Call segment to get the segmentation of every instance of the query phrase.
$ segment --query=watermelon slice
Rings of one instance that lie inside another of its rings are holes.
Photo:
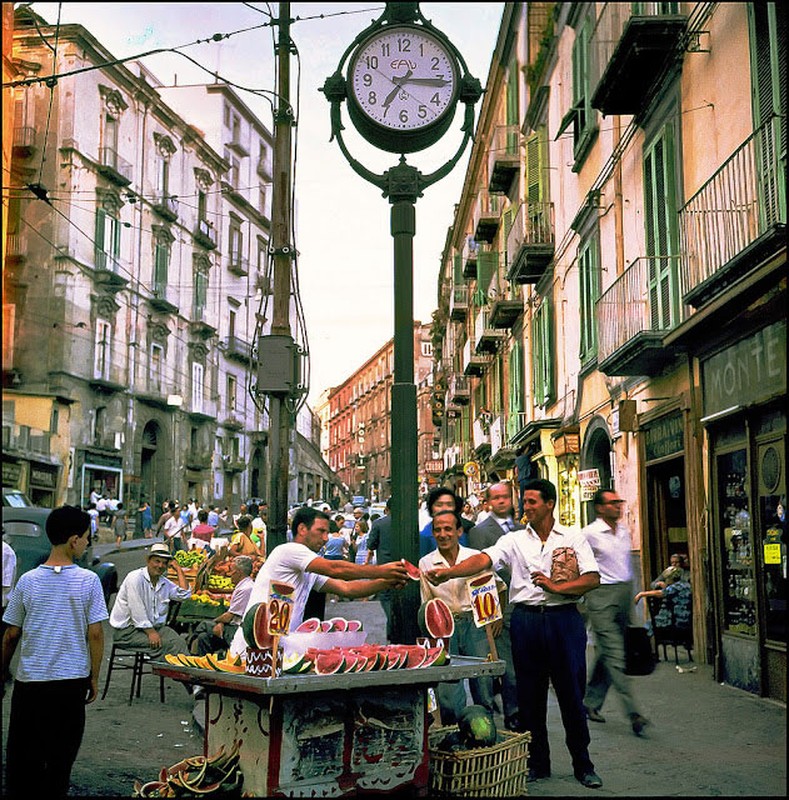
[[[295,653],[284,656],[282,663],[282,671],[286,673],[299,673],[303,671],[305,663],[311,666],[311,663],[304,654]]]
[[[338,617],[334,617],[327,621],[332,625],[329,629],[331,631],[343,632],[347,630],[347,622],[344,618]]]
[[[309,618],[301,623],[294,632],[297,633],[312,633],[321,630],[321,620],[317,618]]]
[[[316,674],[327,675],[338,673],[344,671],[345,659],[341,652],[337,651],[320,651],[317,656],[314,663]]]
[[[416,645],[407,647],[407,657],[403,668],[412,669],[421,667],[428,655],[426,648]]]
[[[402,563],[406,569],[409,578],[416,581],[420,581],[420,576],[421,574],[419,568],[415,566],[406,560],[401,558]]]
[[[321,627],[320,628],[321,632],[328,632],[332,630],[332,622],[329,620],[325,620],[320,623]]]
[[[441,646],[427,648],[427,654],[425,659],[421,666],[423,668],[431,666],[440,666],[447,662],[448,657],[446,653],[445,648]]]
[[[363,623],[358,620],[347,620],[346,632],[355,632],[363,630]]]

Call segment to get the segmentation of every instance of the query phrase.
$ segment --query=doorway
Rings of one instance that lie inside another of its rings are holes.
[[[671,556],[676,553],[688,556],[688,537],[684,459],[680,456],[647,467],[649,563],[649,580],[653,580],[669,565]]]
[[[142,437],[140,480],[140,499],[146,499],[154,510],[154,514],[162,508],[162,504],[166,499],[170,499],[167,489],[168,484],[165,459],[162,451],[161,442],[165,441],[160,425],[152,419],[145,426]]]

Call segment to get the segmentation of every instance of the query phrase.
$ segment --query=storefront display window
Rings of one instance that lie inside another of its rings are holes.
[[[756,589],[750,503],[748,492],[748,465],[746,448],[718,456],[717,462],[720,526],[724,532],[722,561],[723,567],[724,627],[733,632],[756,635]]]

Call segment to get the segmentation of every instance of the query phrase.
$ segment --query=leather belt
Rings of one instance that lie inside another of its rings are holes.
[[[469,619],[473,617],[473,612],[469,610],[470,611],[466,611],[454,613],[452,615],[454,619]]]
[[[514,607],[530,613],[552,613],[569,609],[574,609],[577,605],[574,603],[569,603],[558,605],[534,605],[522,603],[516,603]]]

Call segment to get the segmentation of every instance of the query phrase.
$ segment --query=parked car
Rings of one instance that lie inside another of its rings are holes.
[[[24,493],[18,490],[4,487],[2,490],[3,507],[11,507],[18,508],[33,507],[34,505]]]
[[[3,538],[10,544],[17,557],[17,577],[43,563],[48,558],[51,547],[45,528],[51,509],[33,506],[17,507],[5,505],[6,497],[4,489],[4,505],[2,509],[2,518]],[[98,575],[102,584],[105,600],[109,606],[110,596],[118,590],[118,575],[116,565],[110,562],[101,562],[98,557],[94,557],[91,542],[78,563],[82,567],[90,569]]]

